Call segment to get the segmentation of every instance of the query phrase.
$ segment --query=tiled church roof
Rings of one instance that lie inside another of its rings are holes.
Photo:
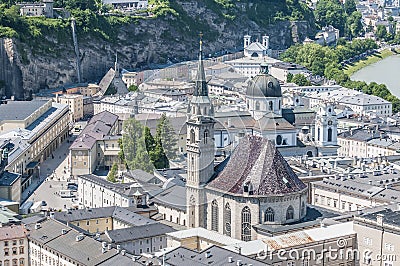
[[[208,184],[207,188],[237,194],[243,194],[244,185],[250,181],[253,191],[252,195],[259,196],[280,195],[288,193],[298,192],[306,188],[306,185],[299,179],[279,152],[273,143],[266,139],[261,137],[248,135],[242,139],[236,148],[224,170],[214,179]]]

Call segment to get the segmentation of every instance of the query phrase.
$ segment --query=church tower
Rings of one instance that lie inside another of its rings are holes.
[[[317,112],[315,124],[315,142],[320,146],[337,146],[337,119],[333,104],[329,102],[325,102],[321,104]]]
[[[191,100],[188,106],[187,115],[187,141],[186,145],[187,155],[187,181],[186,179],[188,227],[205,227],[206,223],[206,201],[204,187],[214,173],[214,156],[215,152],[214,143],[214,109],[208,94],[208,90],[205,75],[202,56],[202,41],[200,38],[200,47],[198,63],[198,68],[195,83],[195,89]]]

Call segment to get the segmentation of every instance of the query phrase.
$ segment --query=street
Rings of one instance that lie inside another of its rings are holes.
[[[72,207],[74,198],[62,198],[58,195],[60,190],[66,190],[68,182],[75,182],[75,180],[68,180],[70,176],[68,162],[69,147],[75,138],[75,136],[69,138],[69,143],[66,141],[48,158],[40,165],[40,179],[37,178],[32,180],[32,184],[21,194],[22,201],[30,201],[35,202],[40,201],[44,201],[48,204],[42,208],[47,209],[64,210]]]

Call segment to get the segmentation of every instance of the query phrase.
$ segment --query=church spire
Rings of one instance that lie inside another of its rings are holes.
[[[195,81],[196,85],[194,93],[194,96],[208,96],[208,90],[206,80],[205,78],[205,74],[203,62],[202,43],[202,38],[203,34],[201,33],[198,35],[200,36],[199,49],[198,67],[197,72],[196,79]]]

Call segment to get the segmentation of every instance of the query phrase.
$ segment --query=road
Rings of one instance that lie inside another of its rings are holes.
[[[70,175],[69,171],[68,162],[69,147],[75,138],[75,136],[69,138],[69,144],[66,140],[53,154],[53,155],[43,162],[40,166],[40,181],[38,178],[32,181],[32,184],[22,193],[21,198],[24,200],[36,202],[37,201],[46,201],[47,205],[42,209],[47,209],[64,210],[72,207],[73,203],[71,198],[62,198],[58,195],[59,191],[67,188],[68,179]],[[76,182],[76,180],[71,180],[71,182]]]

